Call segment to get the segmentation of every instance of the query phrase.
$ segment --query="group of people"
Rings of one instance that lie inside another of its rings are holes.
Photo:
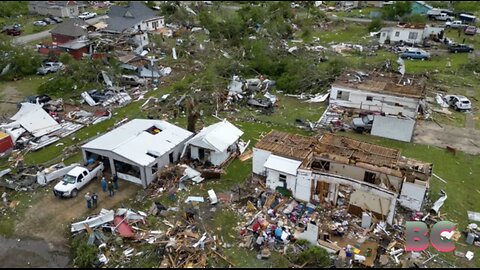
[[[109,195],[111,197],[113,197],[115,193],[118,189],[118,177],[115,173],[111,180],[106,181],[105,177],[102,177],[101,182],[101,187],[103,192],[106,193],[108,189]],[[95,208],[97,207],[98,201],[98,196],[99,195],[94,192],[91,196],[90,193],[91,192],[87,192],[85,196],[85,197],[87,203],[87,207],[88,209]]]

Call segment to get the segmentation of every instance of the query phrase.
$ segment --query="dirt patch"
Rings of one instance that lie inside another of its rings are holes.
[[[13,116],[16,111],[18,110],[17,105],[17,103],[23,100],[24,98],[23,94],[17,90],[17,88],[9,84],[7,84],[0,93],[0,116],[4,118],[7,118]]]
[[[68,250],[64,248],[54,246],[42,240],[20,239],[15,238],[13,239],[0,237],[0,260],[2,263],[2,267],[9,268],[25,267],[42,268],[63,268],[67,267],[70,260]]]
[[[108,197],[108,193],[104,193],[101,189],[100,180],[98,179],[88,184],[83,190],[81,190],[76,198],[59,199],[54,196],[52,190],[54,183],[51,184],[44,197],[37,203],[31,206],[27,211],[22,221],[16,224],[15,231],[15,235],[29,237],[34,237],[43,239],[53,244],[64,245],[67,243],[67,237],[72,222],[90,215],[98,214],[102,208],[109,209],[114,209],[121,205],[122,201],[134,198],[137,192],[141,187],[130,182],[119,180],[119,191],[115,193],[114,197]],[[87,209],[84,197],[87,192],[96,192],[99,196],[98,205],[97,209]]]
[[[423,144],[437,146],[445,149],[448,146],[455,148],[466,153],[476,155],[480,154],[480,131],[475,129],[461,128],[445,125],[440,126],[433,122],[417,121],[417,125],[415,129],[413,142]]]

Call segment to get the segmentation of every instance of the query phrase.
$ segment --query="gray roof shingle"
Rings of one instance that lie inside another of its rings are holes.
[[[71,19],[64,22],[58,25],[53,29],[51,30],[51,34],[56,34],[68,36],[73,37],[78,37],[86,35],[88,33],[86,29],[81,26],[86,26],[90,25],[83,20],[79,19],[74,18],[76,19]]]
[[[132,27],[136,24],[142,21],[158,17],[155,11],[147,7],[147,6],[140,2],[131,1],[127,7],[117,6],[112,6],[107,14],[109,17],[107,21],[108,26],[106,30],[117,32],[121,32]]]

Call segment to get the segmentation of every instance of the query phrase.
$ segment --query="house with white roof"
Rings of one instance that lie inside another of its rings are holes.
[[[119,127],[87,143],[81,147],[84,160],[99,160],[103,162],[106,168],[111,170],[112,174],[117,173],[118,178],[142,185],[145,189],[153,180],[156,172],[168,164],[173,163],[179,160],[185,144],[193,135],[191,132],[162,120],[134,119]]]
[[[223,164],[230,156],[230,155],[238,150],[238,143],[240,138],[243,134],[243,131],[242,131],[226,120],[223,121],[204,128],[202,130],[186,143],[186,153],[189,153],[189,157],[193,159],[197,159],[203,162],[207,161],[216,166]]]

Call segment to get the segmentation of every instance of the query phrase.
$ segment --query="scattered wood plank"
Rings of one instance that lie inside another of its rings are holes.
[[[447,184],[447,181],[443,179],[434,173],[432,173],[432,175],[444,183]]]
[[[236,265],[220,254],[214,250],[212,248],[212,252],[219,257],[224,260],[231,265],[231,266],[236,267]]]

